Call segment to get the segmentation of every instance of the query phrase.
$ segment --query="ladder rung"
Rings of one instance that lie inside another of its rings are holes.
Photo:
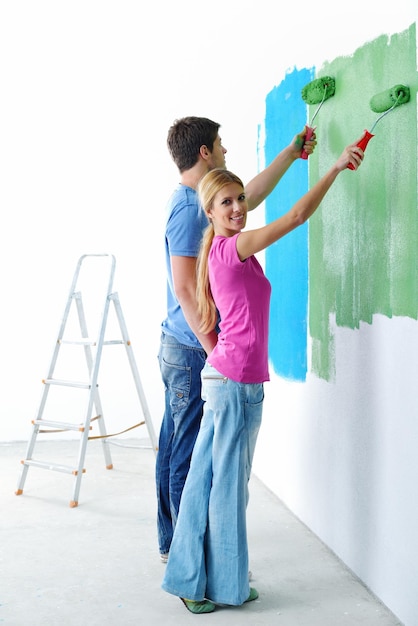
[[[48,379],[44,379],[41,381],[45,384],[65,386],[74,387],[79,388],[88,389],[92,386],[88,383],[84,383],[79,381],[74,381],[59,379],[54,379],[50,378]]]
[[[59,340],[60,345],[61,344],[69,344],[84,345],[88,345],[93,346],[97,345],[96,341],[88,338],[82,338],[84,339],[70,340]]]
[[[51,462],[47,462],[31,459],[21,460],[21,464],[28,466],[32,466],[44,469],[56,471],[69,474],[78,475],[78,470],[71,466],[64,465],[60,464],[56,464]],[[82,469],[82,473],[85,473],[86,469]]]
[[[98,345],[96,341],[88,338],[82,338],[84,339],[68,340],[59,340],[59,343],[62,344],[85,345],[94,346]],[[106,340],[102,342],[102,345],[110,345],[121,344],[125,342],[121,339],[117,339],[119,340]]]
[[[52,428],[62,430],[71,430],[75,431],[84,432],[85,428],[83,424],[78,424],[62,422],[42,419],[36,419],[31,422],[36,425],[41,425],[48,428]],[[89,430],[93,429],[90,425]]]

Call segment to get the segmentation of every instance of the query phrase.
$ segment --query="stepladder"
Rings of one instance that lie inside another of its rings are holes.
[[[77,263],[54,346],[46,377],[42,380],[43,387],[37,412],[31,424],[31,432],[27,446],[25,458],[21,461],[21,468],[15,495],[22,495],[30,466],[68,474],[73,477],[73,490],[70,507],[78,507],[82,476],[86,472],[85,463],[89,439],[100,439],[106,469],[113,469],[110,444],[125,446],[132,444],[117,436],[138,427],[146,427],[145,443],[133,446],[149,448],[157,452],[157,440],[147,401],[121,305],[118,292],[113,290],[116,260],[113,254],[85,254],[80,257]],[[108,397],[117,408],[118,404],[127,407],[123,391],[130,386],[133,395],[129,397],[136,416],[135,423],[124,428],[117,428],[115,433],[108,433],[103,412],[103,398],[106,394],[106,381],[113,381],[122,376],[122,382]],[[72,464],[63,463],[59,460],[46,460],[37,454],[38,444],[44,437],[53,438],[63,432],[77,440],[78,453]],[[121,353],[109,355],[109,346],[125,346]]]

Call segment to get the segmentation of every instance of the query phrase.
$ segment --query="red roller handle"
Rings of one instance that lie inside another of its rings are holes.
[[[363,136],[356,145],[362,149],[364,152],[369,141],[374,135],[369,132],[368,130],[365,130]],[[354,171],[354,167],[350,162],[347,167],[349,169]]]
[[[304,142],[310,140],[314,132],[315,128],[314,128],[307,126],[306,127],[306,133],[304,138]],[[308,157],[309,156],[307,152],[303,149],[301,153],[301,158],[306,160]]]

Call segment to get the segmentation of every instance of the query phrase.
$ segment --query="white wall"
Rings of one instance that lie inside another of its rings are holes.
[[[334,327],[336,345],[337,379],[333,385],[310,376],[305,384],[291,383],[276,379],[267,387],[263,426],[259,438],[254,470],[270,489],[280,497],[298,517],[325,542],[406,625],[416,625],[418,613],[416,589],[417,575],[418,536],[416,531],[418,519],[418,501],[416,495],[418,426],[415,382],[418,375],[418,324],[410,319],[375,316],[371,325],[362,323],[358,331]]]
[[[76,262],[83,253],[111,252],[117,259],[116,282],[156,429],[162,413],[162,391],[156,359],[160,322],[164,315],[164,273],[162,239],[165,201],[178,178],[165,147],[167,129],[176,117],[192,114],[205,115],[221,122],[228,166],[247,180],[257,171],[257,126],[263,121],[265,97],[289,68],[318,66],[337,55],[349,54],[373,37],[406,29],[418,17],[415,0],[377,5],[370,0],[355,0],[342,6],[328,0],[298,3],[281,10],[275,1],[213,0],[198,16],[191,0],[157,3],[78,1],[67,3],[41,0],[3,3],[0,8],[1,99],[0,198],[2,221],[0,232],[2,375],[0,441],[26,440],[37,405]],[[417,325],[406,319],[375,319],[372,325],[359,328],[356,342],[342,329],[335,329],[338,380],[332,385],[312,377],[304,384],[291,384],[275,378],[267,387],[265,417],[255,461],[255,471],[366,583],[408,626],[417,623],[418,607],[410,586],[417,580],[417,559],[415,479],[418,467],[412,448],[416,439],[416,383]],[[110,431],[136,422],[130,403],[123,391],[104,407]],[[400,428],[393,428],[390,417],[398,412]],[[361,403],[353,404],[353,389],[360,390]],[[400,367],[392,368],[394,350],[399,353]],[[327,454],[332,472],[325,471],[322,456]]]

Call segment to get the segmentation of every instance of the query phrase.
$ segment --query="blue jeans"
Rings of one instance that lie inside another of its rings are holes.
[[[261,421],[264,395],[263,385],[236,383],[224,377],[207,363],[202,372],[202,396],[205,401],[203,418],[193,453],[189,473],[186,481],[162,587],[166,591],[177,596],[199,601],[206,598],[220,604],[239,605],[245,602],[249,596],[247,531],[246,524],[246,510],[248,502],[248,485],[256,442]]]
[[[165,410],[159,436],[159,446],[156,463],[157,511],[157,526],[159,549],[162,554],[169,552],[174,529],[176,523],[182,492],[189,468],[192,452],[200,425],[203,411],[203,402],[201,396],[201,371],[205,363],[206,355],[203,349],[189,347],[180,343],[172,336],[162,333],[159,354],[159,364],[165,391]]]

